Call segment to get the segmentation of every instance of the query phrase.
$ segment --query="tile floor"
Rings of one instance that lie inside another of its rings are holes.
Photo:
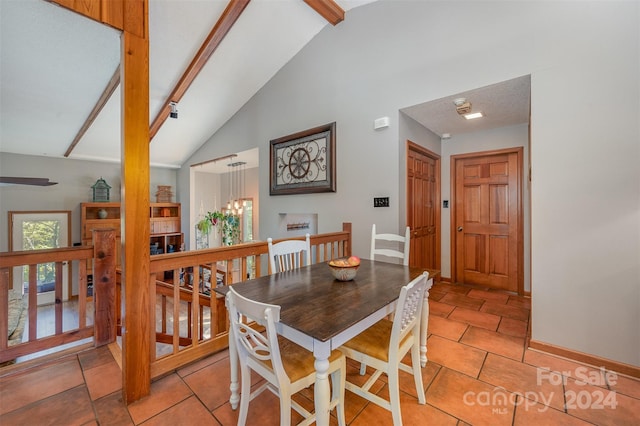
[[[640,424],[640,381],[525,348],[530,308],[529,299],[508,294],[468,286],[436,283],[430,293],[430,314],[428,348],[429,364],[422,370],[428,404],[418,405],[411,375],[401,373],[401,400],[404,425],[636,425]],[[150,396],[125,407],[121,400],[121,372],[108,348],[104,347],[67,356],[37,367],[14,373],[0,373],[0,421],[1,425],[236,425],[237,416],[227,402],[229,375],[227,351],[215,354],[153,382]],[[391,414],[347,391],[346,409],[347,423],[354,426],[391,425]],[[267,391],[250,404],[248,425],[278,425],[279,413],[276,397]],[[360,380],[357,364],[349,362],[349,380]],[[301,403],[311,404],[312,392],[308,389],[298,396]],[[380,394],[387,396],[386,382],[382,380],[377,384]]]

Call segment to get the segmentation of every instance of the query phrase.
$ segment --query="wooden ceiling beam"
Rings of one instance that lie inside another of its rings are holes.
[[[103,108],[109,100],[120,82],[120,67],[119,64],[114,73],[99,99],[82,126],[67,150],[64,155],[64,157],[68,157],[100,113]]]
[[[171,108],[171,102],[179,102],[199,73],[235,23],[250,1],[251,0],[231,0],[200,48],[192,60],[190,64],[169,96],[158,114],[153,121],[150,127],[150,141],[156,135],[160,128],[169,116]]]
[[[334,0],[304,0],[307,4],[323,17],[330,23],[335,26],[336,25],[344,20],[345,12]]]

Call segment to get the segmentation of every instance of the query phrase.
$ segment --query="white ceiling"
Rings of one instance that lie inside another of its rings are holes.
[[[530,77],[529,75],[467,91],[402,109],[400,110],[441,137],[448,132],[451,136],[519,124],[529,123],[530,97]],[[483,118],[468,120],[461,115],[457,113],[454,101],[459,98],[464,98],[471,103],[471,112],[483,112]]]
[[[0,152],[62,157],[104,90],[120,62],[120,37],[118,32],[43,0],[0,0]],[[191,86],[178,105],[178,119],[167,119],[152,141],[150,150],[151,164],[178,168],[287,62],[329,22],[301,0],[252,0]],[[150,121],[151,123],[227,5],[228,0],[151,0],[149,5],[150,69]],[[120,162],[120,95],[118,89],[72,152],[70,158]],[[337,0],[345,11],[373,0]]]
[[[120,33],[44,0],[0,0],[0,152],[63,157],[111,78],[120,61]],[[178,119],[167,119],[151,142],[150,163],[157,166],[179,167],[230,118],[286,63],[325,26],[330,24],[302,0],[252,0],[178,104]],[[149,4],[150,67],[150,121],[151,123],[227,5],[227,0],[151,0]],[[407,108],[403,111],[439,135],[446,133],[454,134],[528,121],[529,101],[529,78],[523,78]],[[120,162],[120,96],[119,87],[72,152],[69,158]],[[483,121],[467,122],[457,115],[452,100],[465,94],[475,109],[482,109],[487,116]],[[376,0],[335,0],[345,11]],[[257,163],[257,153],[251,150],[238,160]],[[208,165],[225,170],[226,161]]]

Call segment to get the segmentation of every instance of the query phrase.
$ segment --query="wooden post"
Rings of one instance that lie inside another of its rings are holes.
[[[150,343],[154,335],[154,324],[150,324],[152,304],[149,286],[149,199],[150,195],[149,170],[149,67],[148,0],[47,0],[102,23],[122,30],[120,79],[122,103],[122,139],[121,162],[122,177],[121,234],[124,255],[122,279],[123,361],[123,400],[128,404],[148,395],[150,390]],[[34,292],[30,297],[30,339],[35,339],[35,283]]]
[[[93,231],[94,262],[93,260],[93,290],[95,311],[94,328],[95,347],[100,346],[116,341],[116,309],[121,309],[116,304],[115,298],[116,260],[116,243],[115,230],[107,229],[97,229]]]
[[[347,247],[345,247],[345,253],[344,255],[348,257],[352,255],[352,223],[350,222],[345,222],[344,221],[342,230],[349,233],[349,237],[347,241]]]
[[[122,286],[123,358],[123,401],[129,404],[149,394],[151,378],[150,370],[151,342],[156,330],[151,311],[149,266],[150,262],[149,239],[150,235],[149,216],[150,201],[149,160],[149,55],[147,0],[124,0],[124,31],[122,35],[121,79],[122,107],[122,131],[121,168],[122,172],[121,233],[123,256]]]
[[[0,317],[0,350],[5,350],[8,346],[8,320],[6,312],[8,313],[8,303],[9,281],[9,268],[2,268],[0,271],[0,309],[2,313]]]

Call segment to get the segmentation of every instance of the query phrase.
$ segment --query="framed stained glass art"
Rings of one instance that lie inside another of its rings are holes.
[[[336,122],[324,125],[276,139],[270,141],[270,195],[298,194],[336,191],[336,150],[335,145],[336,131]]]

